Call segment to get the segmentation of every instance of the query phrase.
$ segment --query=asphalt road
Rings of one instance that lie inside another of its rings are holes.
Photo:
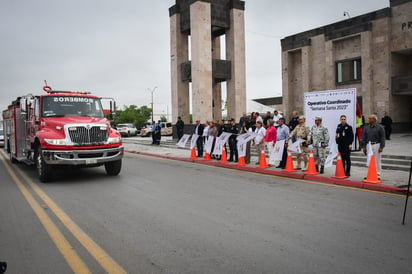
[[[0,161],[0,261],[8,261],[8,273],[71,273],[79,269],[93,273],[115,273],[123,271],[130,273],[412,273],[412,207],[408,213],[405,226],[401,225],[405,197],[299,181],[131,154],[126,154],[120,177],[107,177],[103,168],[59,170],[54,182],[45,184],[39,182],[33,169],[22,164],[10,165],[12,178],[4,163]],[[51,227],[44,219],[48,218],[69,245],[68,251],[60,246],[64,241],[45,229]],[[40,209],[39,218],[26,198],[32,196]],[[28,191],[25,197],[18,186]],[[69,250],[75,253],[71,258]]]

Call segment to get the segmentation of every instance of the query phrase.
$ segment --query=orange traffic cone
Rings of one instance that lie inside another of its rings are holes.
[[[222,153],[220,162],[223,163],[228,163],[226,150],[224,144],[222,147]]]
[[[286,167],[285,167],[284,171],[291,172],[297,171],[294,168],[293,164],[293,160],[292,155],[290,150],[288,150],[288,155],[286,163]]]
[[[337,161],[336,162],[336,166],[335,175],[331,177],[341,179],[347,178],[347,176],[345,174],[344,168],[342,160],[341,155],[342,154],[338,153]]]
[[[369,169],[368,167],[368,173],[366,179],[362,182],[376,184],[383,182],[378,179],[375,156],[373,154],[370,161]]]
[[[268,168],[269,166],[267,164],[266,158],[265,151],[264,147],[262,147],[260,155],[259,168]]]
[[[197,158],[196,153],[196,149],[194,148],[191,149],[191,154],[190,159],[196,159]]]
[[[313,155],[313,151],[311,150],[310,149],[309,158],[308,168],[307,171],[303,174],[312,175],[316,175],[320,173],[316,171],[316,167],[315,160]]]
[[[205,156],[204,160],[206,161],[208,161],[212,160],[212,159],[209,153],[208,154],[206,151]]]
[[[247,165],[245,161],[245,157],[239,157],[237,165],[242,166]]]

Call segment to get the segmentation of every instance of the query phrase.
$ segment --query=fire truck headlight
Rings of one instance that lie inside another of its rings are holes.
[[[62,146],[67,145],[66,140],[67,139],[45,139],[47,138],[44,139],[46,143],[51,145]]]
[[[115,137],[113,138],[109,137],[108,139],[108,143],[111,144],[120,143],[121,141],[121,137]]]

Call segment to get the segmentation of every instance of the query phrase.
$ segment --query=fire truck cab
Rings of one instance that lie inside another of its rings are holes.
[[[48,93],[37,96],[30,94],[19,97],[9,105],[7,109],[3,111],[3,116],[5,148],[9,155],[12,163],[23,162],[29,164],[35,164],[40,181],[47,182],[52,178],[52,167],[57,165],[66,166],[94,167],[104,165],[107,174],[111,176],[117,175],[121,172],[122,159],[124,152],[121,135],[111,127],[109,121],[105,118],[100,97],[94,96],[87,92],[54,91],[48,85],[42,89]],[[115,106],[113,99],[110,99],[110,107]]]

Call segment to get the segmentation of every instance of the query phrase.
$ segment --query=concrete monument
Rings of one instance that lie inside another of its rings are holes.
[[[197,120],[206,121],[222,119],[222,81],[227,83],[227,105],[228,117],[239,118],[246,109],[245,51],[244,16],[244,1],[236,0],[176,0],[176,4],[169,9],[170,22],[171,76],[172,110],[173,122],[180,115],[184,121],[189,121],[190,107],[190,81],[192,93],[192,107],[193,121]],[[221,60],[221,39],[223,34],[225,38],[226,52],[226,60]],[[189,61],[189,49],[191,58]]]

